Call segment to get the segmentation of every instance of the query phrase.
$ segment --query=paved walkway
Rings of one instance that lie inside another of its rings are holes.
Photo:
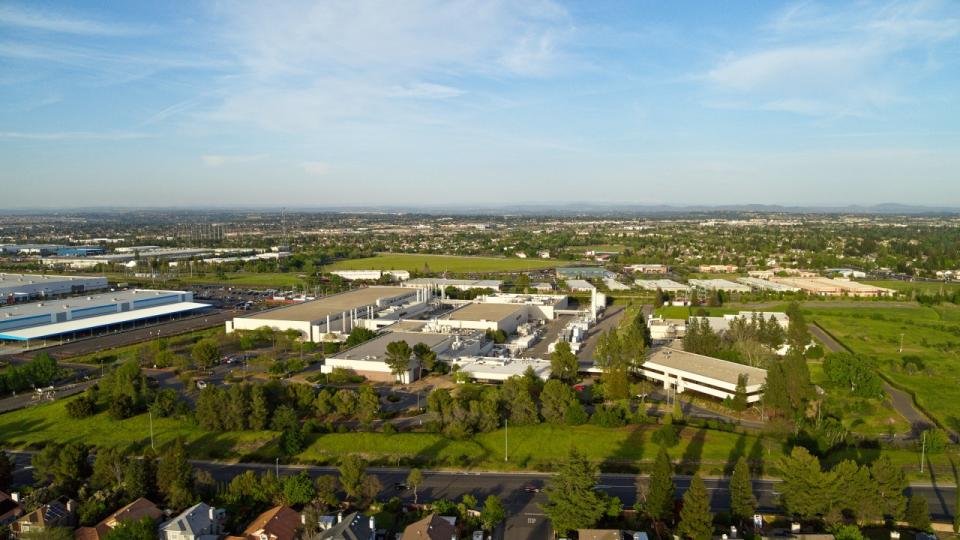
[[[936,425],[929,417],[917,408],[910,394],[894,387],[884,380],[883,385],[884,392],[889,396],[892,407],[913,426],[918,427],[923,425],[930,426]],[[808,327],[810,333],[826,347],[829,352],[848,352],[847,348],[816,324],[810,323]]]

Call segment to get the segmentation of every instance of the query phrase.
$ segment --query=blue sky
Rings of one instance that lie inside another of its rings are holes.
[[[105,205],[351,205],[528,202],[593,202],[699,204],[869,204],[887,202],[960,206],[960,2],[953,0],[867,2],[591,2],[517,1],[167,2],[1,2],[0,9],[0,200],[5,207]]]

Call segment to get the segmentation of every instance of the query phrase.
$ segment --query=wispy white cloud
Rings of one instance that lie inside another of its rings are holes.
[[[58,141],[108,140],[127,140],[148,138],[153,136],[145,133],[127,132],[94,132],[74,131],[52,132],[22,132],[8,131],[6,132],[0,132],[0,139],[15,140]]]
[[[960,19],[955,4],[907,1],[887,4],[859,3],[846,9],[827,8],[812,2],[795,3],[774,16],[764,28],[752,51],[730,53],[715,64],[703,77],[710,89],[729,99],[738,97],[754,109],[797,113],[811,116],[866,115],[900,99],[899,94],[904,82],[921,74],[932,62],[919,63],[908,57],[913,54],[935,55],[933,47],[960,36]]]
[[[92,36],[133,36],[148,32],[145,28],[120,23],[99,21],[87,18],[74,17],[66,14],[11,3],[0,5],[0,26],[14,27],[45,32]]]
[[[297,1],[275,4],[229,2],[219,5],[216,14],[222,22],[220,39],[242,68],[222,80],[223,103],[207,115],[213,120],[252,124],[272,130],[309,132],[330,131],[336,123],[364,121],[397,124],[401,123],[434,122],[435,107],[468,106],[459,99],[482,100],[483,96],[463,90],[479,79],[542,77],[558,72],[570,58],[564,51],[572,24],[566,10],[551,0],[532,0],[528,2],[461,0],[412,0],[408,2],[359,1],[342,3]]]
[[[301,164],[301,168],[308,174],[315,176],[323,176],[328,174],[331,170],[330,166],[326,162],[316,161],[308,161]]]
[[[208,154],[200,156],[203,164],[209,167],[217,167],[240,164],[247,163],[259,160],[266,156],[262,154]]]

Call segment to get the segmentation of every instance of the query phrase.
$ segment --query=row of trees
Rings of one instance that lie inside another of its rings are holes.
[[[45,353],[40,353],[30,361],[21,365],[11,365],[0,373],[0,395],[21,392],[35,388],[49,386],[60,376],[61,372],[57,365],[57,361]]]

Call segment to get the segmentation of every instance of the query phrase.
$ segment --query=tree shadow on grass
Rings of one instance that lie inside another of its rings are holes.
[[[684,451],[677,468],[677,473],[694,475],[701,469],[701,461],[707,434],[706,428],[700,428],[692,436]]]
[[[746,437],[744,434],[740,434],[734,446],[731,450],[727,458],[727,462],[724,467],[724,474],[728,476],[732,474],[734,468],[739,458],[744,456],[746,452]]]
[[[630,433],[613,454],[605,458],[602,464],[603,470],[608,471],[636,472],[640,467],[638,462],[642,460],[644,453],[644,440],[646,431],[643,426],[630,426]]]

